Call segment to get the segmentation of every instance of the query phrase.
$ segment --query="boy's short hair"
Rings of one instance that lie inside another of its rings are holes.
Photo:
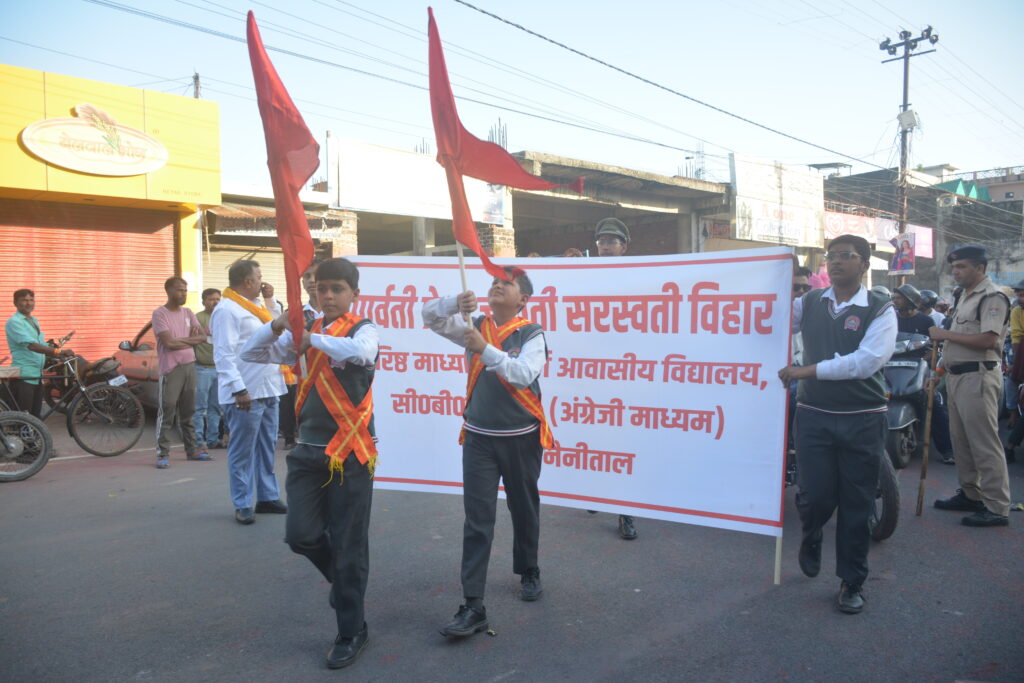
[[[358,269],[355,264],[344,258],[338,257],[325,260],[317,266],[316,275],[316,280],[340,280],[344,281],[354,290],[358,289],[359,273]]]
[[[809,277],[813,274],[810,268],[803,266],[798,266],[794,271],[793,275],[796,277]]]
[[[531,281],[523,270],[510,266],[505,266],[504,270],[519,286],[521,293],[529,297],[533,295],[533,286]]]
[[[855,235],[847,234],[843,234],[831,240],[826,249],[831,249],[833,245],[842,244],[849,244],[859,256],[864,263],[870,263],[871,249],[870,245],[865,238]]]
[[[221,294],[221,290],[214,288],[208,288],[203,290],[201,294],[201,300],[205,300],[205,299],[213,294]]]
[[[172,287],[178,284],[185,284],[187,288],[187,281],[183,277],[177,276],[173,276],[165,280],[164,286],[165,292],[169,292]]]
[[[35,295],[33,290],[26,288],[16,290],[13,294],[13,301],[16,303],[18,299],[23,297],[29,295],[34,297]]]

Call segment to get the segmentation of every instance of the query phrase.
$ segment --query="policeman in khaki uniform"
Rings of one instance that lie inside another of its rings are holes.
[[[1007,326],[1010,300],[996,288],[986,273],[987,255],[983,247],[970,245],[956,249],[947,256],[955,282],[964,289],[955,309],[949,331],[935,326],[928,331],[933,340],[945,341],[941,365],[948,371],[947,385],[951,433],[960,488],[952,497],[934,501],[937,509],[973,512],[961,520],[964,525],[977,527],[1006,526],[1011,502],[1007,467],[998,433],[997,423],[1002,381],[1000,369],[1001,349]]]

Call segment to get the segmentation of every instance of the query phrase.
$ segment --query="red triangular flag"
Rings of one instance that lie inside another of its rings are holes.
[[[430,101],[438,151],[437,160],[446,169],[453,214],[453,231],[455,239],[472,250],[480,257],[487,272],[493,276],[508,279],[503,269],[491,262],[480,246],[465,194],[462,176],[467,175],[489,183],[531,190],[548,190],[558,187],[567,186],[582,194],[583,189],[583,177],[578,178],[568,185],[549,182],[526,172],[513,157],[497,144],[480,140],[466,130],[459,119],[447,71],[443,50],[431,8],[428,9]]]
[[[297,351],[300,347],[305,326],[301,298],[301,276],[313,261],[314,248],[305,214],[298,193],[319,166],[319,147],[289,95],[265,51],[253,13],[248,11],[247,40],[259,108],[265,133],[268,161],[275,202],[277,231],[284,258],[289,323]]]

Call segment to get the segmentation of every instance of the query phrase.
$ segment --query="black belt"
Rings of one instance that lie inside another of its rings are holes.
[[[983,361],[979,362],[968,362],[951,365],[947,369],[950,374],[956,375],[979,371],[983,368],[987,370],[993,370],[997,365],[998,361]]]

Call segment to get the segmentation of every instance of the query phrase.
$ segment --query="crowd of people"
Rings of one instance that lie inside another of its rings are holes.
[[[203,310],[196,314],[186,307],[187,281],[173,276],[165,282],[167,301],[152,313],[161,373],[156,468],[170,467],[170,430],[177,423],[188,459],[209,463],[211,450],[226,445],[230,496],[238,524],[253,524],[258,513],[286,514],[286,541],[293,552],[305,556],[331,585],[329,602],[336,615],[337,635],[326,659],[331,669],[352,665],[369,642],[363,604],[369,570],[369,521],[377,453],[371,389],[381,342],[375,325],[351,310],[359,292],[359,270],[347,259],[315,261],[301,278],[310,300],[303,310],[306,329],[296,345],[284,311],[254,260],[240,260],[228,270],[229,287],[202,291]],[[1008,326],[1013,349],[1024,339],[1024,281],[1017,288],[1015,309],[986,275],[987,255],[982,247],[960,247],[946,256],[959,290],[951,303],[906,283],[892,291],[864,286],[872,249],[861,236],[843,235],[830,241],[825,257],[829,286],[813,288],[811,270],[797,267],[793,275],[793,361],[777,374],[795,396],[793,432],[798,469],[796,504],[803,524],[798,564],[809,578],[820,573],[824,526],[838,509],[836,540],[837,608],[854,615],[865,607],[864,584],[868,575],[869,517],[873,510],[880,458],[885,456],[887,392],[882,372],[900,332],[922,334],[943,345],[938,365],[945,376],[945,400],[938,402],[936,445],[945,462],[955,463],[960,487],[952,496],[934,501],[935,508],[967,512],[962,524],[973,527],[1007,526],[1010,503],[1007,464],[1024,438],[1024,419],[1016,420],[1007,446],[1000,445],[997,422],[1003,386],[1003,345]],[[543,595],[539,564],[540,508],[538,485],[544,449],[553,442],[540,400],[540,379],[548,353],[544,329],[521,315],[534,289],[524,272],[509,267],[488,288],[489,315],[478,315],[476,296],[470,291],[426,302],[422,314],[425,326],[466,350],[469,376],[462,433],[464,518],[461,575],[464,600],[441,634],[464,638],[489,628],[484,600],[499,484],[504,486],[513,527],[513,572],[520,576],[519,598],[532,603]],[[24,288],[14,293],[16,312],[7,323],[7,342],[25,375],[15,386],[18,404],[30,408],[39,404],[37,378],[45,357],[72,353],[47,346],[33,313],[34,293]],[[608,217],[597,224],[594,237],[599,257],[623,256],[630,246],[630,231],[622,221]],[[281,499],[274,458],[279,434],[287,448],[286,504]],[[619,516],[618,532],[627,541],[639,535],[633,517]],[[1024,384],[1024,353],[1017,353],[1010,375]],[[301,356],[306,366],[301,379],[292,373]]]

